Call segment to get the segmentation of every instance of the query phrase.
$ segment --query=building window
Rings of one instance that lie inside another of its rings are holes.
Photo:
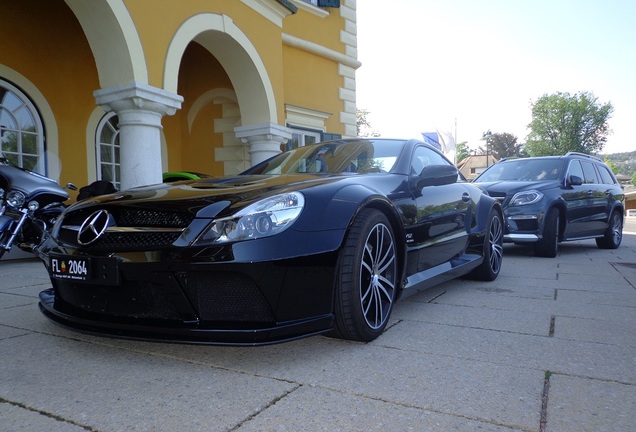
[[[121,185],[120,168],[120,147],[119,136],[118,117],[115,113],[109,112],[101,119],[97,129],[96,138],[96,152],[97,174],[98,180],[107,180],[114,184],[115,188],[120,189]]]
[[[39,113],[30,99],[17,88],[4,80],[0,79],[0,154],[13,164],[46,176],[46,166],[44,158],[44,140],[43,125]]]
[[[287,142],[286,146],[286,150],[289,150],[308,145],[314,144],[321,141],[321,132],[312,130],[295,128],[290,128],[292,132],[292,138]]]

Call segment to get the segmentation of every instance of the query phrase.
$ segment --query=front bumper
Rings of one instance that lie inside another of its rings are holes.
[[[544,214],[543,212],[528,212],[522,213],[518,208],[511,210],[510,207],[505,210],[505,226],[504,241],[516,243],[533,243],[538,241],[542,238]]]
[[[281,253],[279,242],[275,247],[271,240],[247,242],[221,252],[195,251],[187,248],[180,254],[175,250],[158,253],[147,252],[121,253],[117,255],[90,255],[92,277],[86,281],[51,277],[53,288],[40,293],[40,308],[44,315],[62,325],[86,332],[126,338],[208,344],[253,345],[280,342],[329,331],[333,323],[333,289],[338,250],[311,250],[311,254],[298,256],[296,242],[288,247],[296,256],[272,260],[262,258]],[[44,262],[50,272],[54,256],[87,257],[77,251],[56,247],[48,249]],[[236,256],[250,258],[237,263]]]
[[[46,317],[63,326],[86,333],[128,339],[214,345],[261,345],[277,343],[319,334],[329,331],[333,325],[333,315],[331,314],[257,328],[212,328],[200,327],[198,323],[183,323],[179,326],[166,325],[161,323],[143,322],[136,323],[85,318],[72,314],[65,313],[56,309],[55,294],[53,288],[40,292],[39,308]]]

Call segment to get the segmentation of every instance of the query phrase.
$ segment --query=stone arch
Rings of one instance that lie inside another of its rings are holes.
[[[236,95],[241,112],[242,124],[277,123],[277,111],[273,88],[265,67],[256,49],[248,38],[228,16],[209,13],[195,15],[184,22],[174,36],[168,49],[165,65],[163,89],[169,92],[177,93],[179,67],[181,60],[187,46],[191,41],[195,41],[204,47],[219,61],[234,83]]]
[[[101,88],[113,87],[132,82],[148,83],[148,73],[143,48],[132,19],[125,5],[123,0],[65,0],[67,4],[76,17],[82,28],[94,55]]]
[[[190,131],[194,121],[203,107],[210,103],[216,103],[237,104],[237,98],[235,92],[231,89],[216,88],[208,91],[195,100],[187,114],[187,124]]]

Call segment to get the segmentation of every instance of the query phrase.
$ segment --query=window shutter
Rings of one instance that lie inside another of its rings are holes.
[[[318,0],[318,6],[321,7],[326,7],[339,8],[340,6],[340,0]]]

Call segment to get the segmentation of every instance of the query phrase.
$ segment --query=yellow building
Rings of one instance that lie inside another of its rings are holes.
[[[64,183],[71,182],[82,185],[98,179],[112,180],[121,188],[161,182],[161,172],[175,170],[197,171],[217,176],[237,173],[291,146],[342,136],[356,136],[355,72],[358,67],[356,44],[356,0],[1,0],[0,5],[0,142],[4,156]]]

